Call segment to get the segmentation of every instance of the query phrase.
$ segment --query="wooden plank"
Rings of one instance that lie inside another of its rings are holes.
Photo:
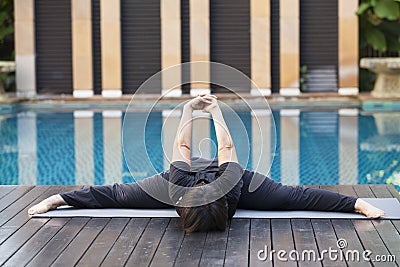
[[[99,266],[108,253],[115,242],[127,224],[129,220],[128,218],[111,218],[111,219],[101,232],[96,238],[77,264],[77,266]]]
[[[376,184],[374,185],[370,185],[370,187],[375,196],[381,198],[392,198],[392,195],[388,190],[386,186],[387,185],[381,184]]]
[[[203,250],[199,266],[224,266],[225,256],[228,237],[229,230],[225,228],[225,231],[216,231],[208,232],[206,236],[205,244]]]
[[[19,186],[14,190],[13,190],[8,194],[3,197],[0,202],[0,211],[2,211],[12,204],[14,203],[23,196],[29,191],[35,187],[33,186]]]
[[[391,255],[394,255],[397,260],[397,263],[400,263],[400,236],[397,230],[390,220],[372,220],[372,222],[378,232],[380,237],[383,241]]]
[[[375,198],[375,196],[372,191],[369,185],[362,184],[364,185],[353,185],[353,189],[354,189],[358,197],[363,198]]]
[[[310,188],[318,188],[316,189],[320,188],[320,185],[303,185],[303,187]]]
[[[136,246],[129,258],[126,264],[128,266],[148,266],[153,256],[157,249],[161,239],[170,220],[169,218],[152,218],[146,228],[144,232]]]
[[[48,186],[46,187],[39,187],[40,191],[36,191],[36,189],[32,189],[30,192],[34,190],[34,194],[27,194],[22,197],[24,199],[17,203],[16,209],[20,209],[20,212],[10,219],[4,224],[0,228],[0,244],[2,243],[30,219],[26,211],[34,204],[45,198],[58,193],[62,191],[68,190],[72,190],[78,188],[78,186]],[[43,193],[38,197],[36,195],[48,188],[48,190]],[[11,216],[6,214],[2,212],[1,214],[1,218],[4,216]],[[10,206],[13,207],[14,205]]]
[[[400,235],[400,220],[391,220],[392,223],[397,230]]]
[[[337,185],[336,187],[338,191],[338,193],[349,196],[357,197],[357,194],[354,189],[352,185]]]
[[[271,222],[272,244],[272,249],[276,251],[283,250],[287,252],[286,255],[281,255],[281,257],[288,258],[288,252],[295,249],[290,220],[288,219],[272,219]],[[275,252],[273,259],[273,266],[297,266],[296,262],[292,261],[283,261],[278,258]]]
[[[104,260],[102,266],[114,267],[115,266],[124,266],[129,257],[136,246],[139,240],[150,220],[150,218],[131,218],[131,219],[126,226],[121,234],[116,241],[108,254]]]
[[[252,219],[250,223],[251,223],[250,230],[250,242],[249,265],[253,267],[264,266],[272,266],[272,260],[264,253],[268,250],[271,250],[272,246],[271,239],[271,223],[269,219]],[[261,249],[265,252],[259,255],[257,255]]]
[[[57,259],[53,262],[52,266],[74,266],[79,260],[88,248],[89,248],[93,241],[103,229],[107,224],[110,219],[106,218],[91,218],[81,231],[75,237],[62,252],[58,255]]]
[[[175,261],[175,266],[198,266],[201,259],[202,253],[205,243],[206,237],[206,233],[200,232],[193,233],[186,233],[177,257]]]
[[[39,187],[35,187],[28,191],[26,191],[26,193],[21,196],[11,204],[1,211],[0,224],[0,226],[4,224],[20,212],[25,208],[37,198],[50,188],[51,187],[45,186],[41,186]]]
[[[46,219],[40,219],[30,220],[25,224],[15,233],[11,236],[4,242],[0,245],[0,265],[4,264],[13,254],[17,252],[19,248],[25,244],[41,227],[49,221],[47,217]]]
[[[400,194],[395,188],[393,185],[387,185],[387,188],[390,193],[391,193],[392,197],[397,198],[400,202]]]
[[[314,231],[315,237],[320,254],[321,252],[321,257],[323,257],[322,262],[323,266],[346,266],[346,263],[342,261],[332,260],[330,259],[328,254],[322,255],[322,251],[329,251],[329,249],[337,249],[337,237],[333,227],[331,221],[326,219],[312,219],[311,221]]]
[[[225,260],[225,266],[244,266],[248,265],[249,251],[249,241],[250,219],[232,219],[229,229]]]
[[[161,240],[158,248],[151,262],[151,266],[163,266],[165,267],[174,265],[175,259],[177,256],[184,236],[184,232],[179,218],[172,218]]]
[[[394,225],[390,221],[384,220],[371,220],[371,222],[374,226],[379,235],[380,239],[382,240],[385,245],[387,250],[389,251],[391,255],[395,255],[396,259],[400,260],[400,246],[399,248],[400,240],[400,236],[397,230]],[[376,197],[383,197],[381,198],[389,197],[393,197],[389,189],[389,185],[372,185],[370,186]],[[372,250],[374,253],[376,252]]]
[[[29,262],[27,266],[50,266],[51,264],[58,256],[68,245],[70,243],[86,224],[89,220],[89,218],[85,218],[75,217],[68,221],[60,231],[52,238],[34,258]]]
[[[9,185],[1,185],[0,188],[0,199],[1,199],[12,191],[16,189],[19,186]]]
[[[55,193],[53,190],[57,191],[60,187],[39,186],[41,187],[35,187],[30,190],[23,196],[1,212],[0,220],[5,217],[6,218],[15,214],[17,215],[8,220],[2,219],[7,222],[0,227],[0,254],[2,256],[0,265],[13,255],[21,247],[45,224],[50,220],[48,218],[42,219],[35,219],[29,220],[27,213],[28,206],[36,199],[41,196],[48,196]],[[15,211],[10,209],[15,207]]]
[[[359,266],[361,267],[373,265],[369,262],[367,262],[360,260],[356,260],[362,258],[362,253],[364,250],[361,242],[358,237],[351,220],[343,219],[335,219],[330,221],[332,224],[337,236],[337,240],[343,239],[347,245],[343,245],[342,251],[342,255],[343,259],[347,262],[348,266],[352,266],[356,267]],[[358,251],[359,258],[354,254],[350,251]],[[334,249],[340,249],[338,246]],[[342,244],[343,240],[340,244]]]
[[[337,185],[320,185],[320,189],[322,189],[334,192],[338,192],[338,188]]]
[[[370,250],[373,254],[369,256],[372,260],[377,255],[388,255],[390,254],[381,238],[380,237],[376,229],[373,224],[370,220],[352,220],[354,226],[356,230],[360,240],[362,243],[364,250]],[[381,262],[373,262],[373,266],[396,266],[396,264],[388,262],[383,263]]]
[[[293,256],[297,257],[298,265],[301,266],[322,266],[321,262],[318,260],[319,256],[318,249],[310,219],[292,219],[291,221],[292,229],[296,251],[300,254]],[[303,251],[307,251],[311,253],[303,254]]]
[[[44,225],[15,253],[12,256],[5,264],[4,266],[8,266],[12,267],[17,266],[25,266],[47,243],[51,238],[71,219],[67,218],[55,218],[51,219]]]

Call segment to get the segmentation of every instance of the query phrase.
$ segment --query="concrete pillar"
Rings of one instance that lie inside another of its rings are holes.
[[[181,114],[182,113],[180,109],[176,109],[174,110],[163,110],[162,113],[163,122],[162,135],[162,142],[164,157],[164,169],[167,170],[169,169],[172,157],[173,145],[179,124],[180,120]]]
[[[270,0],[250,0],[251,15],[251,79],[256,85],[252,84],[251,93],[253,95],[271,95],[271,84],[270,55]]]
[[[14,0],[15,27],[14,31],[15,37],[15,50],[16,72],[16,77],[17,95],[20,96],[30,97],[36,95],[36,72],[35,49],[35,29],[34,22],[35,24],[34,11],[34,0]]]
[[[299,27],[300,0],[280,0],[280,88],[280,94],[285,95],[296,95],[300,94],[299,83],[299,79],[300,71],[299,67],[300,63],[300,25]]]
[[[354,94],[358,94],[358,68],[359,64],[358,59],[358,53],[359,49],[358,40],[358,19],[356,12],[359,2],[358,0],[339,0],[338,7],[339,14],[338,15],[339,42],[338,46],[339,52],[338,51],[339,57],[338,61],[339,63],[338,69],[339,79],[339,94],[343,94],[347,95]]]
[[[122,174],[123,170],[122,159],[121,132],[121,124],[122,111],[116,111],[108,110],[102,112],[103,120],[103,133],[104,155],[103,153],[104,161],[104,184],[112,184],[116,182],[122,183]]]
[[[20,185],[37,185],[37,142],[36,119],[36,114],[32,112],[27,112],[25,113],[19,113],[18,116],[17,126],[18,132],[18,180]]]
[[[73,80],[73,95],[76,97],[89,97],[93,96],[93,79],[92,44],[91,0],[72,0],[71,4],[72,12],[72,48]]]
[[[191,81],[192,80],[190,93],[193,97],[200,93],[204,93],[208,94],[211,92],[209,83],[210,79],[210,65],[205,62],[210,62],[210,36],[209,1],[193,0],[189,0],[190,2],[190,58],[192,62],[197,61],[201,61],[205,63],[191,65],[190,73]]]
[[[160,0],[161,32],[161,65],[162,69],[174,66],[181,63],[181,27],[180,4],[180,0]],[[177,97],[182,95],[181,85],[181,68],[176,67],[168,71],[168,75],[162,75],[161,81],[162,93],[165,96]]]
[[[339,112],[339,179],[339,184],[358,184],[358,109],[340,109]]]
[[[90,185],[94,184],[95,179],[94,168],[94,158],[93,135],[93,111],[82,111],[74,111],[74,136],[75,158],[75,179],[76,184],[83,185]]]
[[[120,0],[100,0],[101,34],[101,47],[102,51],[101,55],[102,59],[102,96],[107,97],[120,97],[122,94],[122,87],[121,42]]]
[[[299,142],[300,138],[299,133],[299,120],[300,110],[287,110],[281,110],[280,115],[281,119],[280,123],[281,127],[281,179],[282,183],[287,184],[298,185],[300,180],[299,164],[300,160],[300,151]]]

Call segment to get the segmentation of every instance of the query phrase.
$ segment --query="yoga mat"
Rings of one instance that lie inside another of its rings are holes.
[[[78,209],[66,206],[64,206],[54,210],[46,212],[48,213],[34,215],[35,218],[42,217],[151,217],[155,218],[164,217],[179,217],[174,209]],[[233,218],[304,218],[315,219],[319,218],[334,219],[370,219],[358,213],[335,212],[313,211],[267,211],[245,210],[238,209]],[[395,198],[362,198],[367,202],[385,211],[385,217],[382,219],[400,219],[400,202]]]

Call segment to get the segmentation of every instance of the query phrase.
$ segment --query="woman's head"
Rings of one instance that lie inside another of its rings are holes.
[[[216,195],[220,193],[218,189],[214,187],[203,187],[202,184],[197,184],[195,190],[190,190],[184,195],[181,203],[186,207],[175,207],[182,221],[183,227],[186,232],[200,232],[216,230],[220,231],[224,231],[228,220],[228,208],[227,201],[225,196],[205,205],[193,207],[189,204],[195,200],[203,199],[205,203],[210,199],[215,198]]]

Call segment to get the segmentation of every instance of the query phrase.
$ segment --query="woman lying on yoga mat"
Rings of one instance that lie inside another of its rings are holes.
[[[243,168],[239,165],[234,145],[215,96],[211,95],[199,95],[184,106],[182,115],[174,143],[172,161],[169,170],[135,183],[98,186],[93,186],[80,190],[54,195],[42,201],[28,210],[29,215],[39,214],[62,205],[68,205],[80,208],[167,208],[174,207],[179,215],[185,231],[189,232],[215,230],[225,230],[228,220],[232,218],[237,208],[257,210],[300,210],[358,212],[370,218],[384,217],[384,212],[362,200],[321,189],[307,188],[283,185],[261,174]],[[203,159],[190,159],[192,122],[192,110],[202,110],[211,114],[214,123],[218,145],[218,159],[208,162]],[[252,179],[261,179],[261,184],[255,191],[249,192],[249,186]],[[154,194],[148,192],[153,192],[160,196],[167,196],[169,203],[154,198]]]

